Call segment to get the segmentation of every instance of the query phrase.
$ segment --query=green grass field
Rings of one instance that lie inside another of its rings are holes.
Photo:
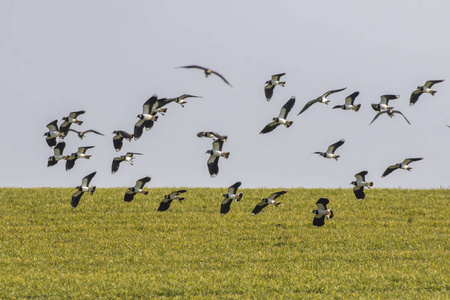
[[[70,209],[70,199],[76,189],[60,188],[15,189],[11,188],[0,188],[0,298],[166,298],[235,299],[309,299],[325,296],[340,299],[357,298],[450,299],[449,190],[419,190],[375,189],[366,191],[366,200],[356,200],[351,189],[289,189],[288,193],[278,199],[283,204],[278,207],[271,205],[255,216],[249,214],[260,199],[279,189],[240,189],[245,195],[241,202],[232,204],[230,214],[219,215],[221,196],[227,189],[189,188],[184,203],[174,202],[167,212],[157,212],[160,201],[172,189],[152,188],[148,196],[137,195],[132,203],[125,203],[122,198],[126,188],[98,189],[93,196],[84,194],[77,209]],[[312,227],[314,204],[321,197],[329,198],[335,217],[320,228]]]

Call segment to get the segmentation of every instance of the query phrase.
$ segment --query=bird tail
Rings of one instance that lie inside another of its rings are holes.
[[[235,200],[236,202],[240,202],[243,196],[243,193],[242,192],[238,194]]]
[[[368,186],[370,187],[373,186],[373,182],[368,182],[367,185]]]
[[[146,195],[150,192],[146,191],[142,191],[143,196],[144,195]]]
[[[155,115],[153,116],[152,116],[151,120],[153,121],[157,121],[158,117],[159,116]]]
[[[82,125],[83,121],[79,120],[76,120],[75,123],[79,125]]]
[[[285,125],[287,129],[288,128],[291,126],[292,126],[293,122],[294,121],[286,121]]]
[[[161,108],[159,109],[161,113],[166,113],[167,112],[167,108]]]
[[[181,203],[185,198],[183,197],[179,197],[177,200]]]
[[[94,186],[90,188],[89,191],[90,195],[93,195],[94,191],[95,193],[96,187],[97,186]]]
[[[280,202],[275,202],[274,205],[276,206],[278,206],[282,203]]]
[[[431,90],[430,89],[430,94],[434,96],[434,95],[436,92],[437,91]]]
[[[279,85],[284,87],[286,82],[279,82]]]
[[[341,155],[335,155],[334,159],[337,161],[340,156]]]
[[[361,104],[356,104],[358,105],[353,105],[355,106],[354,109],[355,112],[359,111],[359,110],[361,106]]]
[[[86,160],[87,159],[90,159],[92,155],[85,155]]]
[[[228,158],[230,154],[230,152],[224,152],[220,155],[223,157],[227,159],[228,159]]]

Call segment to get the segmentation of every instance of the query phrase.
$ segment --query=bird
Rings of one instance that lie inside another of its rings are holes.
[[[141,153],[127,152],[126,154],[118,157],[115,157],[112,162],[112,166],[111,171],[112,169],[112,174],[116,173],[118,170],[121,162],[126,161],[133,165],[133,161],[134,155],[144,155]]]
[[[71,131],[77,133],[78,137],[81,139],[83,139],[87,133],[91,133],[89,132],[95,133],[95,134],[104,136],[105,135],[97,131],[90,129],[91,130],[82,131],[78,131],[73,129],[69,129],[69,131]]]
[[[90,182],[97,172],[95,171],[88,175],[83,178],[81,186],[76,186],[77,191],[73,195],[71,201],[71,205],[72,209],[76,208],[78,206],[80,199],[84,192],[89,192],[92,196],[95,191],[97,186],[89,187]]]
[[[380,103],[376,104],[371,104],[371,105],[373,109],[374,110],[378,112],[385,110],[393,109],[393,107],[388,105],[389,101],[392,100],[398,99],[400,96],[401,95],[386,94],[388,95],[384,95],[380,96],[381,100],[380,99]]]
[[[202,137],[211,138],[214,140],[218,140],[216,139],[223,141],[221,142],[226,142],[228,137],[227,135],[221,135],[215,132],[209,131],[202,131],[198,133],[197,132],[197,137]]]
[[[403,160],[403,162],[392,165],[387,168],[384,172],[381,177],[384,177],[388,175],[392,172],[398,169],[402,169],[410,171],[412,168],[408,165],[412,162],[423,160],[423,158],[407,158]]]
[[[345,140],[343,139],[341,139],[341,140],[329,146],[326,152],[315,152],[312,154],[318,154],[323,157],[326,158],[332,158],[336,160],[337,161],[340,156],[341,155],[335,155],[334,153],[338,148],[344,144]]]
[[[393,110],[391,107],[390,109],[378,112],[376,116],[374,118],[369,125],[370,125],[381,115],[385,113],[390,117],[392,118],[395,115],[393,114],[398,114],[402,115],[408,124],[410,125],[410,123],[408,119],[399,111],[397,110]]]
[[[235,200],[236,202],[240,202],[243,196],[242,192],[238,194],[236,193],[238,188],[241,186],[241,182],[236,182],[228,188],[228,192],[226,193],[221,196],[225,198],[224,199],[221,204],[220,213],[223,214],[227,214],[230,210],[232,201]]]
[[[274,200],[278,198],[278,197],[287,193],[287,190],[283,190],[283,191],[276,192],[271,194],[268,198],[262,198],[262,200],[256,205],[251,214],[254,215],[255,215],[262,211],[266,206],[270,204],[274,204],[275,206],[279,206],[281,203]]]
[[[318,209],[311,212],[315,214],[313,221],[313,226],[320,227],[324,225],[325,223],[325,216],[328,220],[334,217],[334,213],[331,209],[327,209],[326,205],[329,203],[329,199],[325,198],[320,198],[316,203]]]
[[[224,157],[224,158],[228,159],[230,152],[224,152],[222,151],[223,141],[219,139],[217,139],[212,143],[213,149],[211,150],[206,151],[206,154],[210,154],[210,156],[207,162],[207,166],[209,171],[209,173],[212,178],[216,177],[219,171],[218,162],[220,157]]]
[[[353,189],[356,198],[360,200],[365,198],[364,187],[368,187],[369,189],[372,185],[373,187],[373,182],[367,182],[365,181],[365,177],[368,173],[368,171],[362,171],[354,175],[357,181],[353,181],[349,184],[355,185]]]
[[[71,112],[68,117],[63,117],[62,120],[65,121],[61,124],[60,129],[60,131],[64,132],[65,135],[67,135],[70,127],[73,123],[80,125],[84,122],[82,121],[77,119],[78,116],[85,113],[85,112],[86,111],[83,110],[79,111]]]
[[[177,67],[179,68],[186,68],[190,69],[191,68],[200,69],[204,71],[205,77],[207,77],[212,74],[214,74],[221,78],[221,79],[233,89],[235,88],[222,76],[222,75],[217,72],[210,69],[211,68],[207,68],[197,65],[189,65],[185,66]]]
[[[276,74],[271,76],[271,80],[266,81],[266,85],[264,89],[265,94],[267,102],[268,101],[270,101],[273,95],[273,92],[276,85],[279,85],[284,87],[286,82],[284,81],[280,81],[281,77],[285,75],[287,73],[279,73],[281,74]]]
[[[288,128],[293,124],[293,121],[288,121],[286,120],[287,116],[295,103],[295,97],[293,96],[285,103],[281,109],[278,117],[277,118],[273,118],[273,121],[265,126],[259,134],[263,134],[268,133],[272,131],[281,124]]]
[[[343,105],[337,105],[333,107],[333,109],[340,108],[343,110],[352,110],[356,112],[360,110],[361,104],[354,104],[355,98],[359,95],[359,91],[357,91],[353,93],[345,98],[345,104]]]
[[[150,175],[140,179],[136,181],[136,183],[134,187],[129,187],[124,196],[124,201],[127,202],[131,202],[134,198],[134,196],[138,193],[140,193],[144,195],[146,195],[150,192],[143,190],[144,185],[150,181],[151,179]]]
[[[66,171],[67,171],[73,168],[74,165],[76,160],[81,158],[90,159],[91,155],[89,155],[85,154],[87,150],[96,147],[94,146],[86,146],[82,147],[79,147],[77,152],[71,154],[66,160]]]
[[[141,136],[143,132],[143,131],[144,126],[146,130],[150,130],[153,126],[155,121],[157,121],[158,117],[155,112],[152,112],[152,109],[155,104],[157,100],[157,95],[155,94],[146,101],[143,106],[143,113],[137,115],[138,120],[135,125],[134,129],[134,133],[133,135],[135,140],[139,139]]]
[[[332,90],[328,91],[321,96],[313,100],[309,101],[297,115],[299,115],[305,111],[311,106],[316,103],[321,103],[328,104],[330,101],[325,97],[327,97],[332,94],[335,93],[345,90],[347,88],[341,88],[343,89]]]
[[[188,94],[184,94],[180,96],[173,98],[163,98],[158,100],[158,106],[161,107],[166,105],[169,103],[174,102],[180,104],[183,108],[185,103],[186,105],[187,103],[188,102],[183,99],[190,98],[202,98],[201,96],[197,96]]]
[[[186,190],[176,190],[178,191],[174,191],[169,194],[164,196],[164,198],[160,204],[158,211],[164,211],[168,210],[173,200],[177,200],[181,203],[185,198],[184,197],[180,197],[180,193],[181,194],[186,192]]]
[[[117,152],[119,152],[121,149],[123,145],[123,139],[125,139],[129,141],[133,138],[133,134],[130,134],[124,131],[120,130],[117,130],[112,132],[116,136],[113,136],[113,144],[116,151]]]
[[[420,96],[424,93],[428,93],[432,95],[433,96],[437,92],[431,89],[433,85],[443,82],[445,80],[429,80],[422,86],[418,86],[416,90],[412,92],[409,105],[411,106],[415,104],[418,100]]]
[[[53,152],[54,150],[54,155],[49,157],[47,167],[53,166],[53,165],[57,164],[59,160],[65,160],[70,156],[64,155],[63,156],[63,152],[66,145],[64,141],[61,141],[54,147]]]
[[[60,138],[64,139],[65,135],[64,132],[61,132],[58,127],[57,122],[57,120],[55,120],[46,125],[47,129],[48,127],[48,132],[44,133],[44,136],[46,136],[46,141],[49,147],[53,148],[57,144],[56,139],[56,138]]]

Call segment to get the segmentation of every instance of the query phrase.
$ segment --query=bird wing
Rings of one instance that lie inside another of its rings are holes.
[[[141,153],[131,152],[127,152],[125,156],[129,157],[133,157],[133,155],[144,155]]]
[[[54,121],[46,125],[47,128],[51,131],[58,131],[59,129],[58,130],[57,120],[54,120]]]
[[[151,109],[156,102],[157,100],[157,95],[155,94],[149,98],[143,105],[143,114],[150,114],[151,110]]]
[[[402,114],[404,113],[401,113],[401,112],[397,110],[394,110],[391,112],[396,113],[397,113],[403,116],[406,122],[410,125],[411,124],[407,118]]]
[[[91,130],[87,130],[83,133],[89,133],[90,132],[100,135],[104,136],[105,135],[97,131],[90,129]]]
[[[287,193],[287,190],[283,190],[283,191],[276,192],[271,194],[268,198],[269,199],[274,200],[278,198],[278,197]]]
[[[179,191],[174,191],[169,194],[169,198],[173,198],[177,196],[182,193],[184,193],[187,191],[185,190],[177,190]]]
[[[80,115],[85,113],[85,111],[83,110],[81,111],[71,112],[69,115],[69,117],[74,118],[78,117]]]
[[[79,134],[82,132],[72,129],[67,130],[70,131],[74,132],[78,134]],[[87,131],[86,130],[86,132],[87,132]]]
[[[172,202],[173,201],[169,199],[169,200],[166,199],[164,200],[160,203],[159,209],[158,207],[158,211],[165,211],[169,209],[170,205]]]
[[[117,135],[113,137],[113,144],[116,151],[120,151],[123,145],[123,137],[121,137]]]
[[[76,158],[72,158],[72,157],[73,156],[69,157],[70,158],[66,160],[66,164],[65,167],[66,171],[67,171],[73,168],[74,164],[75,164]]]
[[[357,181],[365,181],[365,177],[368,173],[368,171],[362,171],[354,175]]]
[[[218,139],[216,140],[213,142],[212,141],[213,150],[220,151],[222,150],[223,144],[224,142],[222,140]]]
[[[415,104],[418,100],[419,98],[423,93],[423,92],[419,90],[414,90],[416,91],[413,91],[410,98],[410,102],[409,105],[411,106]]]
[[[134,127],[134,135],[133,135],[135,139],[139,139],[141,136],[142,135],[144,126],[146,122],[147,121],[143,119],[139,119],[136,123]]]
[[[412,162],[423,160],[423,158],[406,158],[402,163],[403,165],[407,165]]]
[[[147,177],[142,178],[137,181],[136,182],[135,187],[140,188],[138,189],[142,189],[146,183],[148,183],[151,179],[151,177],[149,176],[145,176]]]
[[[384,172],[381,177],[384,177],[388,175],[400,167],[396,166],[398,165],[392,165],[388,167]]]
[[[78,191],[73,194],[71,201],[71,206],[72,208],[76,208],[79,203],[80,199],[84,192],[78,190]]]
[[[223,136],[215,132],[208,132],[220,140],[224,142],[227,140],[227,136]]]
[[[424,86],[428,88],[431,88],[433,85],[444,81],[445,80],[430,80],[426,82]]]
[[[315,99],[310,101],[309,101],[297,115],[299,115],[305,111],[311,106],[315,103],[320,101],[320,99]]]
[[[178,67],[180,68],[195,68],[203,70],[207,70],[207,68],[197,65],[189,65],[185,66]]]
[[[134,136],[124,131],[118,131],[122,137],[128,140],[131,140],[133,137]]]
[[[113,174],[118,171],[120,164],[124,159],[123,156],[119,156],[121,157],[115,157],[112,162],[112,168],[111,166],[112,174]]]
[[[378,112],[374,118],[370,123],[369,125],[371,125],[381,114],[389,112],[385,110],[385,111]]]
[[[70,128],[72,124],[72,123],[66,121],[62,123],[60,127],[59,131],[65,134],[66,135],[67,135]]]
[[[95,175],[96,175],[96,171],[93,172],[86,176],[82,179],[82,186],[86,187],[89,186],[90,182]]]
[[[62,141],[58,142],[58,143],[54,149],[54,156],[58,156],[63,154],[64,149],[66,145],[64,141]]]
[[[324,225],[325,223],[325,215],[321,216],[317,215],[313,218],[313,226],[320,227]]]
[[[399,98],[399,95],[386,94],[388,95],[384,95],[380,96],[381,102],[380,100],[380,104],[383,104],[388,105],[389,100],[394,100]]]
[[[156,101],[155,109],[158,109],[176,100],[176,98],[161,98]]]
[[[316,204],[318,208],[318,209],[322,210],[326,210],[327,209],[326,206],[329,202],[330,201],[326,198],[320,198],[316,203]]]
[[[57,144],[56,139],[57,138],[50,137],[46,137],[46,141],[49,147],[53,147]]]
[[[279,118],[286,119],[287,116],[295,103],[295,97],[291,97],[283,106],[280,111],[279,116]]]
[[[281,74],[276,74],[271,76],[272,80],[276,81],[281,80],[279,79],[287,73],[279,73]]]
[[[222,201],[220,211],[221,214],[225,214],[229,212],[231,207],[232,199],[226,199]]]
[[[341,140],[329,146],[327,150],[327,153],[334,153],[339,147],[345,143],[345,141],[346,140],[342,139]]]
[[[220,74],[215,71],[212,71],[210,72],[218,76],[226,83],[232,88],[234,87]]]
[[[136,193],[130,190],[127,190],[127,191],[124,196],[124,201],[127,202],[131,202],[133,200]]]
[[[353,189],[354,193],[356,197],[356,198],[360,200],[365,198],[364,187],[365,186],[361,186],[359,187],[355,186]]]
[[[345,105],[353,105],[355,98],[359,95],[359,91],[358,91],[354,92],[354,93],[350,95],[345,98]]]
[[[253,210],[251,214],[254,215],[255,215],[262,211],[262,210],[269,204],[263,201],[262,201],[258,203]]]
[[[327,97],[331,94],[345,90],[347,88],[343,88],[341,89],[326,91],[328,92],[324,93],[322,97],[326,98]]]
[[[268,133],[272,131],[276,128],[276,127],[280,125],[278,122],[272,122],[268,124],[262,129],[263,130],[259,133],[262,134]]]
[[[267,101],[270,101],[273,95],[273,90],[274,92],[275,85],[273,85],[267,84],[264,89],[265,95]]]
[[[242,182],[236,182],[235,184],[231,185],[228,189],[228,194],[236,194],[237,189],[240,187],[241,183]]]
[[[89,149],[96,147],[94,146],[82,146],[84,147],[79,147],[77,153],[80,154],[85,154],[85,152]]]
[[[208,160],[207,163],[208,169],[211,176],[211,177],[215,177],[218,174],[219,170],[218,164],[219,158],[220,157],[216,156],[211,155]]]
[[[202,96],[197,96],[188,94],[184,94],[180,96],[179,95],[178,99],[182,100],[182,99],[194,97],[195,98],[202,98]]]

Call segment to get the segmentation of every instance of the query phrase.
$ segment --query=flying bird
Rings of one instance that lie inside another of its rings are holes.
[[[368,173],[368,171],[362,171],[354,175],[357,181],[353,181],[349,184],[355,185],[353,189],[356,198],[360,200],[365,198],[364,187],[368,187],[370,189],[371,186],[373,186],[373,182],[367,182],[365,181],[365,177]]]
[[[286,120],[287,116],[294,105],[295,103],[295,97],[291,97],[284,105],[281,109],[278,117],[277,118],[273,118],[273,121],[265,126],[260,133],[261,134],[269,133],[270,132],[280,125],[284,125],[287,129],[288,128],[293,124],[293,121],[288,121]]]
[[[82,121],[77,119],[78,116],[85,113],[85,111],[83,110],[81,111],[71,112],[68,117],[63,117],[62,120],[65,121],[61,124],[60,129],[60,131],[64,132],[65,135],[67,135],[69,130],[70,126],[75,123],[79,125],[80,125],[84,122]]]
[[[211,70],[211,69],[196,65],[189,65],[185,66],[178,67],[180,68],[186,68],[190,69],[191,68],[200,69],[204,71],[205,77],[207,77],[212,74],[214,74],[221,78],[222,80],[232,88],[234,89],[234,88],[222,75],[215,71]]]
[[[216,176],[218,176],[217,175],[219,171],[218,162],[220,157],[224,157],[224,158],[228,159],[230,152],[224,152],[222,151],[222,147],[224,142],[221,140],[217,139],[212,143],[213,149],[211,150],[206,151],[206,154],[210,154],[210,156],[207,162],[209,173],[212,178]]]
[[[359,95],[359,91],[357,91],[353,93],[345,98],[345,102],[344,105],[337,105],[332,108],[334,109],[339,108],[343,110],[352,110],[356,112],[360,109],[361,105],[362,104],[354,104],[355,98]]]
[[[237,190],[240,186],[242,182],[236,182],[236,183],[230,186],[227,193],[221,196],[225,198],[224,199],[221,204],[220,213],[223,214],[227,214],[230,210],[232,201],[235,200],[236,202],[240,202],[243,196],[242,192],[238,194],[237,195]]]
[[[221,135],[215,132],[209,131],[203,131],[198,133],[197,132],[197,136],[201,138],[202,137],[211,138],[214,140],[218,140],[216,139],[223,141],[221,142],[226,142],[228,137],[227,135]]]
[[[96,147],[94,146],[86,146],[82,147],[79,147],[77,152],[71,154],[66,160],[66,171],[67,171],[73,168],[74,165],[76,160],[79,159],[85,158],[86,159],[90,159],[91,155],[89,155],[85,154],[87,150]]]
[[[266,81],[266,85],[264,89],[267,102],[268,101],[270,101],[273,95],[273,93],[275,86],[279,85],[284,87],[286,82],[284,81],[280,81],[281,77],[285,75],[287,73],[279,73],[281,74],[276,74],[271,76],[271,80]]]
[[[164,196],[164,198],[160,204],[158,211],[164,211],[168,210],[173,200],[177,200],[181,203],[185,198],[179,195],[186,192],[186,190],[177,190],[179,191],[174,191],[169,194]]]
[[[157,95],[155,94],[146,101],[143,106],[143,113],[136,116],[140,119],[136,122],[134,129],[134,139],[136,140],[140,138],[143,132],[143,131],[144,126],[146,130],[150,130],[153,126],[155,121],[157,121],[158,117],[155,112],[152,112],[152,108],[156,103],[157,99]]]
[[[424,93],[428,93],[432,95],[433,96],[437,92],[431,89],[434,84],[440,83],[444,81],[445,80],[429,80],[422,86],[418,86],[416,90],[412,92],[410,99],[410,106],[414,105],[418,100],[420,96]]]
[[[112,162],[112,166],[111,171],[112,169],[112,174],[116,173],[118,170],[121,162],[126,161],[133,165],[133,161],[134,155],[144,155],[141,153],[127,152],[126,154],[118,157],[115,157]]]
[[[334,217],[334,213],[331,209],[327,209],[326,205],[330,202],[327,198],[320,198],[316,203],[318,209],[311,212],[315,214],[313,221],[313,226],[320,227],[324,225],[325,223],[325,216],[328,220]]]
[[[341,140],[329,146],[326,152],[315,152],[312,154],[318,154],[323,157],[326,158],[332,158],[336,160],[337,161],[340,156],[341,155],[335,155],[334,153],[338,148],[344,144],[345,140],[343,139],[341,139]]]
[[[160,99],[157,101],[158,105],[158,107],[161,107],[173,102],[180,104],[183,108],[185,103],[186,105],[187,103],[188,102],[183,99],[190,98],[203,98],[200,96],[191,95],[187,94],[186,94],[181,95],[181,96],[173,98],[166,98]]]
[[[287,190],[283,190],[283,191],[276,192],[272,194],[267,198],[264,198],[256,205],[251,214],[254,215],[255,215],[262,211],[266,206],[270,204],[274,204],[275,206],[279,206],[281,203],[274,200],[278,198],[278,197],[287,193]]]
[[[71,131],[77,133],[78,137],[81,139],[83,139],[87,133],[91,133],[89,132],[95,133],[95,134],[104,136],[105,135],[97,131],[90,129],[91,130],[82,131],[78,131],[73,129],[69,129],[69,131]]]
[[[46,136],[46,141],[49,147],[53,147],[56,146],[57,142],[56,143],[56,138],[60,138],[64,139],[65,135],[64,132],[61,132],[58,127],[57,122],[57,120],[55,120],[46,125],[49,131],[43,134]]]
[[[309,101],[297,115],[299,115],[305,111],[311,106],[316,103],[321,103],[328,104],[330,101],[325,97],[327,97],[332,94],[335,93],[345,90],[347,88],[341,88],[343,89],[332,90],[328,91],[321,96],[313,100]]]
[[[372,108],[377,112],[381,112],[380,111],[393,109],[393,107],[388,105],[389,101],[397,99],[401,96],[397,95],[387,94],[388,95],[384,95],[380,96],[381,100],[380,99],[380,103],[376,104],[371,104]]]
[[[124,199],[125,202],[131,202],[134,198],[134,196],[138,193],[140,193],[144,195],[146,195],[150,192],[143,190],[144,185],[150,181],[151,179],[150,175],[145,177],[138,180],[137,179],[135,186],[133,187],[128,188],[128,189],[125,194]]]
[[[412,169],[409,165],[412,162],[423,160],[423,158],[407,158],[403,160],[403,162],[395,164],[390,166],[386,169],[381,177],[384,177],[388,175],[392,172],[398,169],[403,169],[409,171]]]
[[[77,191],[73,195],[71,201],[71,205],[73,209],[76,208],[79,203],[80,199],[84,192],[89,192],[92,196],[95,191],[97,186],[89,187],[90,182],[95,175],[96,175],[96,171],[95,171],[86,176],[82,179],[82,183],[81,186],[76,186]]]
[[[120,130],[113,131],[113,133],[116,136],[113,136],[113,144],[116,151],[116,152],[120,151],[123,145],[123,139],[125,139],[129,141],[133,138],[133,134],[130,134],[124,131]]]
[[[399,111],[397,110],[393,110],[392,108],[390,109],[378,112],[376,116],[374,118],[369,125],[370,125],[381,115],[385,113],[390,117],[392,118],[395,115],[393,114],[398,114],[402,115],[407,123],[410,124],[409,120]]]
[[[54,155],[49,157],[47,167],[53,166],[53,165],[57,164],[59,160],[65,160],[70,156],[64,155],[63,156],[63,152],[66,145],[64,141],[60,141],[55,147],[53,150],[54,151]]]

